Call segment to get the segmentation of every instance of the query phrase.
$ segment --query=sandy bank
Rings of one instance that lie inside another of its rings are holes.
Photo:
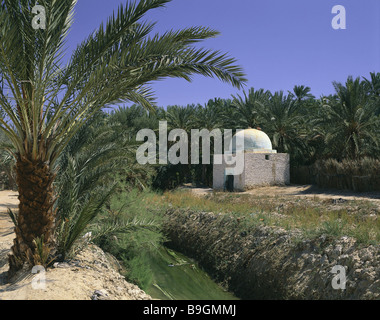
[[[14,238],[13,225],[6,212],[8,207],[16,210],[18,204],[17,193],[9,191],[2,191],[0,194],[0,299],[5,300],[89,300],[93,299],[118,300],[149,300],[152,298],[136,286],[125,281],[124,277],[118,273],[118,263],[113,257],[105,253],[97,246],[91,245],[84,250],[74,259],[66,263],[58,264],[56,268],[49,269],[45,272],[37,274],[33,274],[29,271],[25,272],[20,272],[11,283],[7,283],[7,277],[8,263],[7,256],[10,250]]]

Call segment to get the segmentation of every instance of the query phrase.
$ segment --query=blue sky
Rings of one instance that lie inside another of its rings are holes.
[[[247,91],[250,87],[268,89],[273,92],[279,90],[289,91],[296,85],[305,85],[311,87],[313,94],[317,96],[333,93],[332,81],[344,82],[349,75],[368,77],[370,72],[380,72],[380,0],[173,0],[165,8],[153,10],[145,18],[149,21],[157,21],[155,32],[161,33],[169,29],[177,29],[192,26],[208,26],[221,32],[221,36],[202,42],[203,47],[227,52],[238,60],[238,64],[242,66],[248,78]],[[205,104],[211,98],[227,98],[240,93],[237,89],[216,79],[194,76],[192,84],[180,79],[169,79],[153,84],[159,106],[184,105],[195,103]],[[97,28],[101,22],[107,19],[123,0],[79,0],[76,9],[75,22],[69,38],[68,54],[89,34]],[[342,5],[346,8],[347,22],[347,30],[334,30],[330,24],[334,16],[331,11],[335,5]]]

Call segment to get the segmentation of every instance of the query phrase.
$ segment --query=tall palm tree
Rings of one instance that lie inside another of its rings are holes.
[[[225,124],[231,120],[231,101],[223,99],[215,99],[207,101],[209,102],[204,106],[199,105],[196,114],[196,127],[200,130],[205,129],[211,132],[216,129],[219,129],[223,134],[223,129],[226,129]],[[210,156],[211,154],[210,164],[201,163],[198,167],[200,170],[201,174],[199,178],[202,184],[210,186],[212,185],[212,159],[214,154],[215,138],[209,140],[210,146]],[[200,152],[200,157],[203,157],[203,147],[199,146]],[[192,141],[193,146],[195,146],[194,141]]]
[[[150,112],[145,108],[139,105],[135,104],[129,107],[120,107],[112,112],[109,121],[113,123],[116,131],[120,134],[127,134],[130,141],[135,141],[136,135],[139,130],[144,129],[149,129],[156,130],[158,127],[158,123],[157,112],[155,111]]]
[[[206,129],[210,131],[217,129],[223,129],[223,127],[227,117],[226,111],[230,108],[231,102],[230,100],[227,100],[215,98],[214,100],[209,100],[205,106],[199,105],[196,112],[196,127],[200,129]],[[228,117],[230,118],[231,116],[229,113]]]
[[[371,72],[370,75],[370,79],[363,77],[363,81],[365,90],[375,105],[376,110],[376,114],[379,115],[380,113],[380,73]]]
[[[261,110],[262,127],[267,134],[272,137],[273,147],[280,152],[290,153],[294,155],[298,151],[303,148],[302,129],[301,122],[302,124],[302,118],[299,112],[299,105],[293,100],[291,95],[286,96],[282,90],[273,94],[267,107]]]
[[[380,73],[371,72],[370,75],[370,79],[363,77],[364,81],[364,85],[366,90],[368,93],[369,94],[374,96],[378,98],[380,97]]]
[[[182,132],[187,134],[187,136],[182,136],[182,134],[180,138],[182,142],[185,138],[189,139],[191,131],[196,125],[196,105],[188,105],[184,107],[182,106],[175,105],[173,106],[168,106],[163,119],[167,121],[168,130],[179,129],[184,131]],[[187,166],[183,163],[175,165],[169,164],[169,168],[173,170],[172,172],[176,171],[177,179],[178,184],[184,182],[191,181],[191,146],[188,140],[187,147],[187,156],[186,160],[187,162]],[[176,143],[171,141],[168,145],[169,149]]]
[[[168,128],[169,130],[178,129],[182,129],[189,133],[194,127],[196,121],[195,117],[196,105],[188,105],[184,107],[182,106],[175,105],[173,106],[168,106],[165,114],[163,119],[167,121]]]
[[[228,128],[231,129],[239,127],[239,121],[241,121],[240,115],[236,115],[236,111],[234,106],[232,104],[232,99],[227,99],[215,98],[208,101],[204,108],[202,108],[204,115],[201,115],[202,118],[199,118],[200,123],[200,127],[209,129],[210,130],[217,128],[224,129]]]
[[[366,92],[365,83],[358,78],[354,79],[350,75],[345,84],[335,82],[333,83],[336,93],[336,97],[328,99],[326,104],[323,107],[324,112],[319,120],[325,122],[325,141],[330,150],[335,151],[333,156],[340,159],[345,157],[353,159],[360,157],[365,151],[364,146],[370,144],[375,145],[379,145],[378,128],[378,118],[376,115],[376,104]]]
[[[295,96],[297,102],[300,103],[305,100],[309,99],[313,99],[316,97],[311,94],[311,89],[310,87],[306,87],[303,85],[299,86],[295,85],[293,89],[293,92],[289,92],[289,94],[291,94]]]
[[[195,48],[193,44],[217,35],[217,31],[202,27],[193,27],[149,37],[155,24],[140,21],[149,10],[162,7],[171,0],[143,0],[120,5],[116,13],[112,16],[76,48],[67,65],[62,65],[65,42],[72,23],[74,10],[77,0],[40,0],[39,5],[44,6],[46,13],[46,28],[36,30],[32,27],[34,0],[2,0],[0,6],[0,73],[4,79],[4,91],[0,91],[0,105],[7,116],[0,118],[0,127],[13,144],[15,150],[9,149],[15,158],[20,203],[17,224],[15,229],[16,237],[9,260],[10,265],[9,276],[26,264],[34,265],[36,258],[36,242],[54,254],[54,233],[55,215],[54,204],[57,198],[54,188],[56,161],[71,139],[86,121],[101,108],[128,101],[150,108],[154,100],[152,90],[145,84],[168,77],[184,78],[190,82],[192,73],[218,78],[240,88],[246,80],[240,67],[235,65],[235,60],[221,53],[201,48]]]
[[[255,90],[254,88],[250,88],[248,94],[244,91],[244,97],[238,95],[233,97],[232,105],[235,109],[236,113],[236,117],[239,118],[238,125],[244,128],[254,128],[260,125],[261,121],[259,114],[261,109],[265,108],[271,96],[270,92],[263,89]]]

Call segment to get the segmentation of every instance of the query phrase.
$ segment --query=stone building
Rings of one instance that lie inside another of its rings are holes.
[[[214,164],[213,169],[213,187],[215,190],[234,191],[241,191],[248,190],[256,186],[275,185],[285,185],[290,183],[290,161],[289,154],[281,153],[277,153],[277,151],[272,149],[272,144],[270,139],[263,131],[254,129],[247,129],[239,132],[233,137],[232,144],[232,155],[236,155],[236,150],[245,150],[239,152],[244,152],[244,167],[241,174],[237,175],[232,174],[231,166],[227,164],[223,158],[223,164]],[[244,147],[236,145],[237,141],[244,141]],[[236,138],[240,136],[241,140]]]

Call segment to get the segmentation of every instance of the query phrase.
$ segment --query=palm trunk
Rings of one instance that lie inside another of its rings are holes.
[[[36,240],[42,240],[43,244],[42,248],[44,253],[48,253],[53,247],[53,236],[55,221],[55,212],[53,208],[55,200],[53,185],[55,177],[47,163],[40,161],[36,161],[30,160],[25,157],[19,157],[16,164],[17,182],[20,202],[19,209],[15,231],[16,236],[12,249],[12,253],[9,257],[9,266],[10,264],[9,274],[10,278],[16,272],[21,269],[26,265],[29,267],[45,263],[41,259],[41,245],[37,252]]]

